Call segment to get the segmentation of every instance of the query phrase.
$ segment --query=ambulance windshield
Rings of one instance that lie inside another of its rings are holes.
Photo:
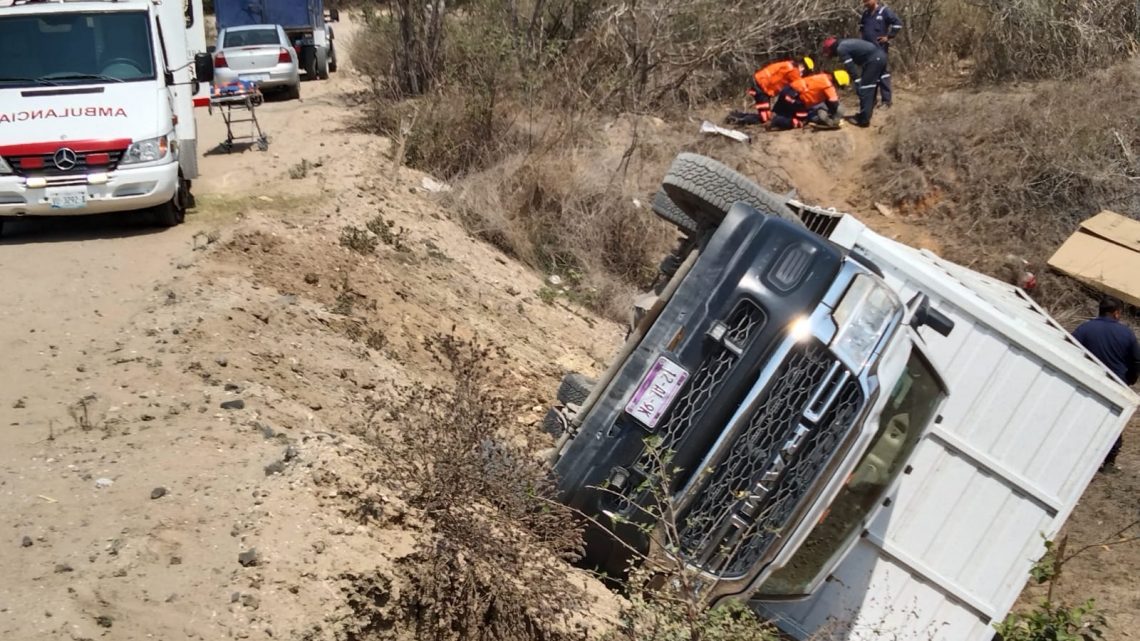
[[[148,14],[143,11],[116,12],[52,13],[0,17],[0,88],[31,86],[62,86],[78,84],[102,84],[153,80],[156,76]]]

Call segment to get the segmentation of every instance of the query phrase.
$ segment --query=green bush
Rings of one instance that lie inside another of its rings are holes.
[[[1072,608],[1044,602],[1030,612],[1010,614],[1003,622],[995,625],[998,634],[1003,641],[1098,641],[1104,638],[1105,618],[1095,607],[1092,599],[1083,604]]]

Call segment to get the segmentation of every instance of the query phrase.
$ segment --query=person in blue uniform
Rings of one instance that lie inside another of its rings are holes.
[[[824,40],[822,47],[824,56],[828,58],[839,58],[849,75],[856,79],[854,83],[859,100],[860,112],[849,119],[858,126],[867,128],[870,124],[875,105],[877,89],[881,75],[886,68],[886,54],[876,45],[861,39],[853,38],[839,40],[834,37],[829,37]]]
[[[1099,316],[1081,324],[1073,333],[1074,338],[1115,374],[1129,386],[1135,384],[1140,374],[1140,343],[1131,329],[1120,322],[1124,304],[1114,297],[1107,296],[1099,302]],[[1112,472],[1116,470],[1115,462],[1122,445],[1122,435],[1110,450],[1101,467],[1102,471]]]
[[[903,23],[894,11],[877,0],[863,0],[864,10],[860,18],[859,31],[862,39],[876,45],[883,51],[884,57],[888,57],[890,43],[903,28]],[[879,80],[879,94],[883,106],[889,108],[892,103],[891,77],[887,63]]]

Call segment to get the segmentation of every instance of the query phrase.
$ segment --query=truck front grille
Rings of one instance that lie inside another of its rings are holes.
[[[746,350],[765,322],[765,316],[758,306],[744,298],[735,306],[726,323],[727,329],[725,340],[737,347],[738,351],[731,350],[723,344],[714,345],[688,382],[685,389],[674,403],[665,422],[659,427],[660,442],[658,446],[660,452],[673,451],[705,410],[709,403],[717,394],[723,383],[739,360],[738,353]],[[649,473],[655,473],[651,452],[647,452],[639,459],[638,467]]]
[[[681,550],[688,560],[708,571],[726,576],[740,576],[759,560],[782,534],[787,522],[854,426],[865,400],[858,382],[820,343],[798,345],[788,356],[744,428],[698,494],[681,526]]]

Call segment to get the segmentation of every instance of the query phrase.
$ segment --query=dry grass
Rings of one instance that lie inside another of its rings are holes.
[[[654,127],[647,119],[627,118],[612,124],[600,139],[585,138],[568,144],[560,143],[510,155],[491,167],[462,179],[446,201],[469,231],[537,269],[560,275],[579,301],[615,319],[625,320],[631,290],[652,280],[658,263],[677,233],[653,215],[646,205],[669,160],[663,148],[675,148],[668,132],[660,132],[659,142],[636,146],[636,137],[651,134],[635,134],[637,127]]]
[[[397,599],[398,620],[417,638],[445,641],[557,641],[583,638],[574,629],[573,618],[582,605],[582,593],[570,583],[566,560],[575,558],[581,547],[581,531],[567,511],[548,498],[553,490],[544,466],[534,456],[538,443],[510,428],[521,408],[503,391],[508,385],[498,379],[504,360],[496,350],[442,335],[429,340],[426,346],[447,373],[442,386],[399,388],[372,409],[370,422],[382,419],[400,428],[392,437],[378,436],[378,472],[372,482],[393,488],[427,524],[418,550],[397,562],[406,582]],[[365,426],[365,434],[376,434],[371,426]]]
[[[996,274],[1006,253],[1019,254],[1039,267],[1059,244],[1087,217],[1105,208],[1140,217],[1140,170],[1135,157],[1140,148],[1140,116],[1128,106],[1140,98],[1140,72],[1130,65],[1095,74],[1088,86],[1108,89],[1076,93],[1071,83],[1046,83],[1021,90],[941,95],[897,116],[890,138],[873,172],[880,177],[879,191],[903,210],[942,229],[951,259]],[[1043,284],[1042,293],[1055,298],[1066,290]]]

